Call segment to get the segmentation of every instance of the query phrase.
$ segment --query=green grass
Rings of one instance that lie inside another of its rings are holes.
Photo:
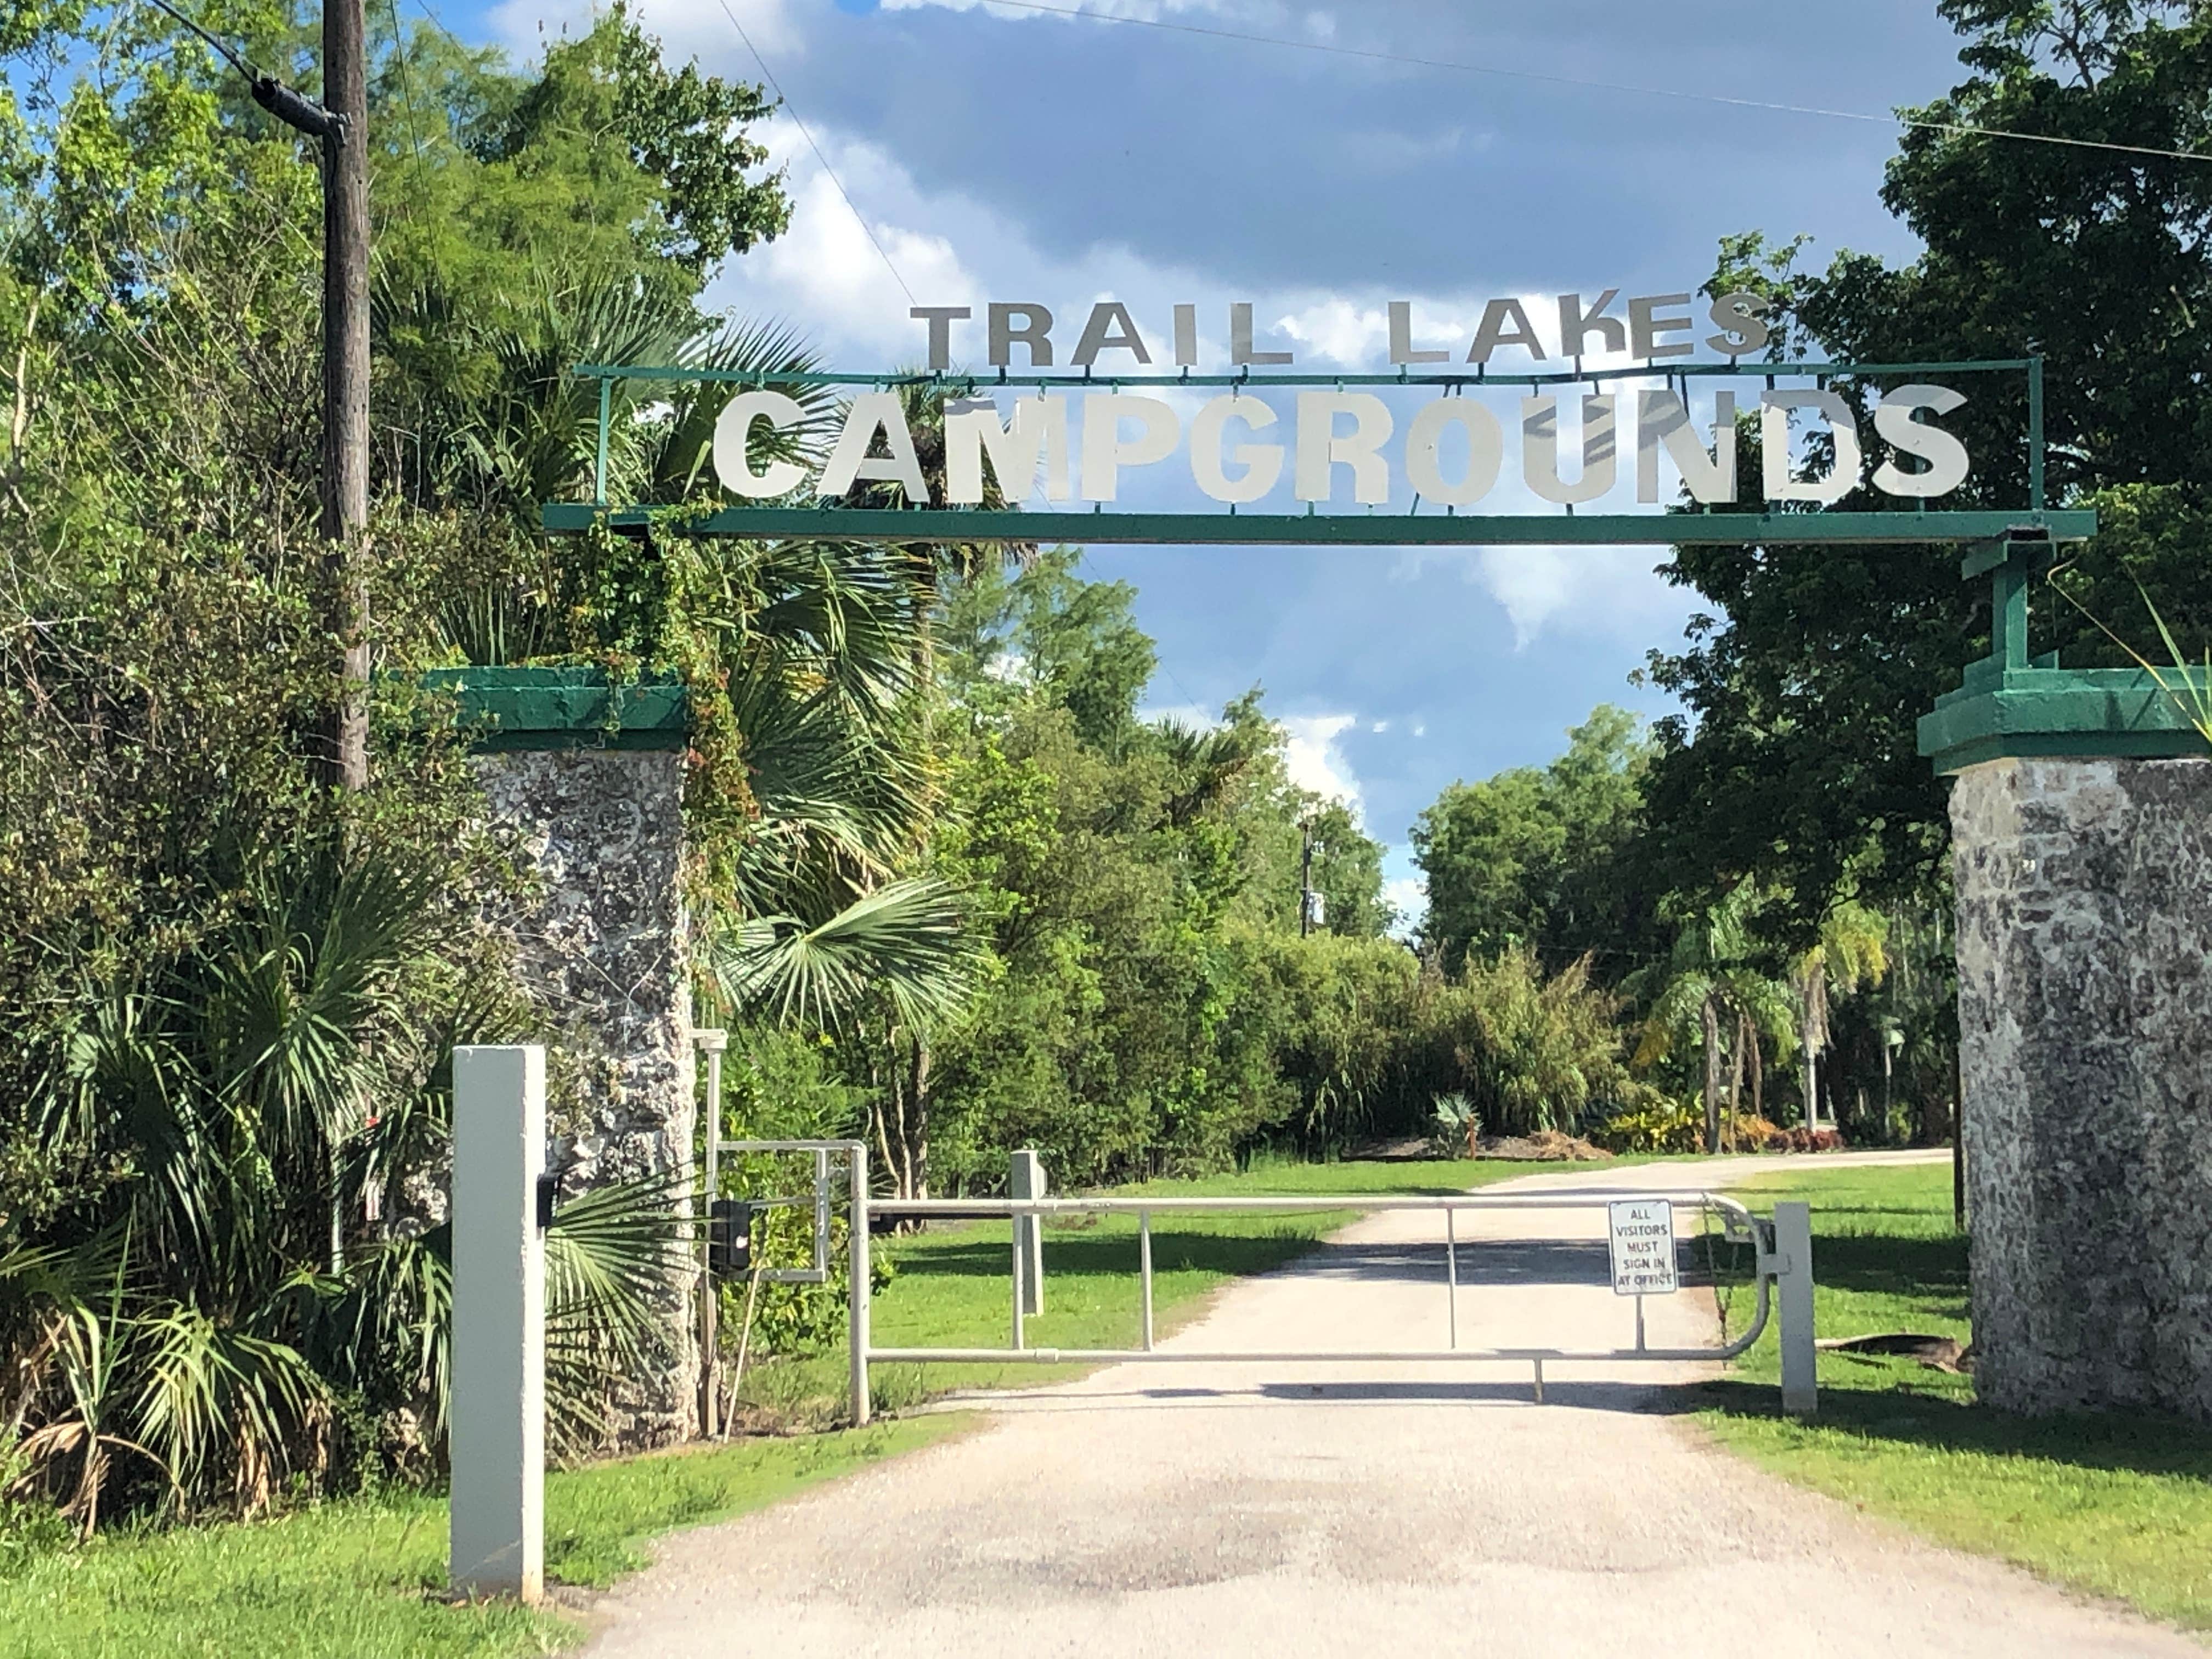
[[[1820,1416],[1802,1425],[1776,1415],[1772,1389],[1779,1364],[1771,1333],[1741,1362],[1735,1378],[1711,1388],[1701,1419],[1718,1441],[1764,1468],[1946,1544],[2002,1558],[2073,1589],[2128,1601],[2148,1614],[2193,1629],[2212,1630],[2212,1432],[2179,1423],[2135,1415],[2024,1419],[1975,1405],[1971,1378],[1927,1369],[1911,1360],[1821,1354]],[[1967,1337],[1966,1241],[1952,1226],[1949,1168],[1938,1165],[1854,1169],[1764,1176],[1745,1192],[1762,1207],[1772,1197],[1805,1198],[1814,1205],[1817,1328],[1825,1338],[1902,1329]]]
[[[34,1553],[0,1578],[0,1659],[443,1659],[468,1655],[491,1659],[554,1651],[581,1641],[582,1627],[556,1613],[504,1604],[456,1605],[444,1601],[447,1513],[442,1498],[405,1495],[336,1502],[270,1522],[105,1536],[82,1550]],[[947,1413],[799,1439],[749,1441],[713,1449],[657,1455],[552,1474],[546,1484],[548,1574],[566,1583],[598,1588],[644,1563],[643,1542],[653,1534],[757,1510],[807,1486],[958,1432],[968,1419]]]
[[[1006,1223],[951,1224],[880,1243],[896,1264],[896,1278],[872,1304],[872,1338],[877,1346],[1000,1346],[1011,1341],[1010,1228]],[[1034,1347],[1091,1348],[1139,1346],[1142,1338],[1136,1218],[1108,1215],[1048,1222],[1045,1230],[1045,1313],[1025,1321],[1025,1340]],[[1212,1294],[1234,1279],[1279,1267],[1357,1216],[1352,1211],[1263,1216],[1154,1216],[1155,1331],[1163,1336],[1202,1313]],[[1196,1180],[1161,1181],[1115,1189],[1114,1196],[1159,1196],[1450,1193],[1567,1165],[1462,1160],[1316,1164],[1266,1161],[1243,1173]],[[846,1360],[840,1347],[820,1354],[775,1362],[749,1372],[742,1397],[764,1417],[789,1426],[836,1421],[846,1408]],[[1080,1375],[1083,1367],[1013,1364],[873,1366],[872,1395],[878,1409],[898,1410],[952,1390],[1031,1387]]]

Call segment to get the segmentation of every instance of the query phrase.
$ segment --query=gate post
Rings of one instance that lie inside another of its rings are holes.
[[[719,1412],[718,1340],[719,1290],[711,1271],[712,1247],[706,1228],[702,1228],[699,1280],[700,1359],[699,1424],[702,1437],[714,1438],[720,1433]],[[693,1031],[694,1045],[707,1056],[708,1073],[704,1109],[705,1121],[702,1152],[702,1217],[712,1218],[714,1201],[720,1196],[720,1146],[721,1133],[721,1079],[723,1056],[727,1046],[727,1031],[716,1028],[699,1028]]]
[[[539,1045],[457,1047],[453,1051],[451,1376],[448,1436],[451,1476],[449,1578],[458,1589],[538,1601],[543,1589],[544,1213],[540,1199],[545,1141],[545,1050]]]
[[[1962,574],[1991,579],[1994,647],[1919,724],[1920,750],[1948,777],[1957,915],[1960,1089],[1977,1397],[2002,1409],[2033,1415],[2083,1410],[2166,1412],[2212,1422],[2212,1212],[2203,1202],[2212,1092],[2203,1060],[2212,1028],[2212,915],[2203,901],[2212,865],[2212,748],[2195,720],[2211,689],[2203,669],[2068,669],[2029,645],[2027,595],[2058,550],[2045,541],[2008,540],[1968,557]]]
[[[1778,1307],[1782,1402],[1785,1413],[1809,1416],[1816,1412],[1818,1401],[1812,1243],[1808,1203],[1783,1200],[1773,1206],[1773,1248]]]
[[[865,1425],[870,1421],[872,1408],[869,1373],[871,1274],[871,1239],[867,1152],[865,1144],[855,1140],[849,1148],[848,1327],[850,1410],[854,1427]]]
[[[1017,1255],[1016,1275],[1021,1287],[1022,1311],[1025,1316],[1037,1316],[1043,1312],[1041,1218],[1033,1215],[1013,1218],[1013,1249]],[[1024,1148],[1011,1154],[1009,1195],[1015,1200],[1041,1199],[1047,1194],[1047,1180],[1037,1152]]]

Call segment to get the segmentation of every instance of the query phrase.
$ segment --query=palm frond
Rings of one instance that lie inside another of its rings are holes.
[[[607,1401],[626,1381],[665,1361],[671,1322],[679,1320],[697,1225],[679,1212],[688,1177],[651,1175],[593,1188],[558,1208],[546,1238],[546,1388],[549,1442],[562,1457],[595,1449],[605,1443]]]
[[[941,882],[912,878],[887,884],[815,925],[786,915],[747,918],[723,928],[709,946],[710,968],[722,994],[741,1018],[825,1029],[842,1029],[873,997],[887,1001],[901,1024],[923,1030],[957,1013],[973,988],[979,951],[953,894]]]

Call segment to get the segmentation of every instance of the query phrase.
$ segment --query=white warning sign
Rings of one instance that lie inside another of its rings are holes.
[[[1616,1295],[1672,1294],[1679,1289],[1671,1203],[1664,1199],[1616,1200],[1607,1205],[1613,1288]]]

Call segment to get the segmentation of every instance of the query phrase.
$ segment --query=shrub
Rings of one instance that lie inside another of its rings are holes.
[[[1761,1152],[1771,1149],[1784,1137],[1784,1131],[1770,1121],[1752,1114],[1738,1113],[1724,1117],[1723,1123],[1723,1146],[1741,1152]]]
[[[1847,1143],[1838,1131],[1830,1128],[1808,1129],[1802,1125],[1782,1132],[1765,1147],[1771,1152],[1820,1152],[1847,1150]]]
[[[1434,1102],[1432,1122],[1432,1144],[1437,1155],[1443,1158],[1474,1157],[1480,1132],[1480,1119],[1472,1103],[1463,1094],[1449,1093],[1437,1096]]]
[[[1587,1138],[1600,1148],[1614,1152],[1677,1153],[1697,1152],[1703,1148],[1704,1122],[1702,1111],[1696,1106],[1662,1099],[1642,1109],[1617,1115],[1589,1130]]]

